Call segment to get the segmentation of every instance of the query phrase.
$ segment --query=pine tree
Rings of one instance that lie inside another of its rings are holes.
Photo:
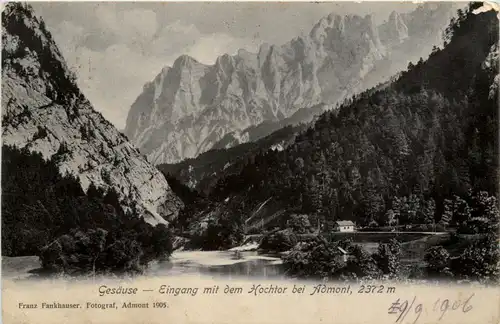
[[[444,210],[440,220],[440,223],[445,227],[449,225],[453,217],[453,201],[449,200],[450,199],[445,199],[444,202]]]
[[[454,224],[458,225],[467,222],[471,217],[471,211],[466,201],[458,196],[456,195],[454,196],[453,205],[453,217],[452,219]]]
[[[423,222],[426,224],[434,224],[435,218],[435,214],[436,206],[435,202],[433,198],[431,198],[424,202],[423,215]]]

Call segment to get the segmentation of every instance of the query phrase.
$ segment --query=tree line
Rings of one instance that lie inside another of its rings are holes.
[[[407,245],[412,243],[410,238],[405,242],[396,238],[378,238],[382,240],[375,251],[371,253],[364,248],[362,243],[353,241],[352,237],[328,237],[328,235],[312,235],[305,237],[304,234],[311,233],[311,226],[306,215],[292,215],[285,230],[275,229],[265,234],[259,248],[265,251],[281,252],[285,273],[290,277],[354,281],[359,280],[381,280],[385,279],[396,280],[408,279],[419,280],[472,280],[487,283],[497,283],[500,275],[500,249],[498,249],[498,220],[499,212],[496,204],[490,204],[485,195],[479,195],[477,202],[483,208],[490,209],[496,216],[496,227],[489,227],[479,234],[465,234],[456,232],[442,236],[424,236],[419,240],[427,247],[423,248],[418,247],[420,256],[416,258],[409,255]]]
[[[462,199],[472,206],[484,191],[489,198],[498,193],[498,125],[497,92],[490,90],[498,70],[498,64],[484,65],[492,48],[498,44],[498,21],[492,12],[476,15],[471,12],[481,4],[472,2],[467,10],[460,11],[448,27],[443,48],[435,48],[427,60],[410,65],[395,82],[385,87],[372,89],[348,99],[336,109],[322,114],[313,126],[298,135],[293,144],[282,151],[262,150],[243,159],[238,166],[221,176],[206,198],[197,199],[180,214],[179,223],[192,224],[208,213],[217,214],[219,210],[229,209],[233,218],[247,217],[264,201],[270,198],[288,212],[312,215],[326,223],[341,219],[352,220],[362,226],[389,226],[393,224],[439,224],[443,226],[460,226],[483,216],[478,210],[465,217],[459,210]],[[240,204],[225,203],[230,198]]]
[[[461,238],[454,234],[438,245],[428,247],[425,251],[423,260],[416,260],[412,263],[404,262],[404,243],[394,239],[386,243],[380,243],[376,251],[371,254],[360,245],[354,243],[348,239],[332,241],[320,236],[314,238],[311,242],[298,243],[282,257],[285,271],[288,276],[302,278],[341,280],[351,281],[356,280],[413,280],[448,280],[477,281],[485,283],[498,283],[499,277],[500,253],[496,234],[491,233],[486,235],[472,238]],[[347,261],[339,247],[346,251],[348,256]]]
[[[60,175],[56,154],[52,159],[45,160],[40,153],[30,152],[27,148],[19,149],[15,147],[4,145],[2,151],[2,256],[39,255],[43,269],[65,273],[114,272],[141,272],[151,259],[168,258],[172,251],[171,232],[164,224],[153,226],[148,224],[134,208],[125,212],[114,188],[105,189],[96,187],[93,183],[85,193],[77,179],[71,175]]]

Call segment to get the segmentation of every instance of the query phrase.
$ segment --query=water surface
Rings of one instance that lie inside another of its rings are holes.
[[[283,266],[279,257],[275,255],[261,254],[255,251],[245,251],[238,254],[232,251],[182,251],[174,253],[169,261],[155,263],[150,266],[146,275],[163,276],[168,276],[189,273],[197,273],[201,275],[207,275],[215,277],[230,278],[247,277],[278,279],[284,278]]]

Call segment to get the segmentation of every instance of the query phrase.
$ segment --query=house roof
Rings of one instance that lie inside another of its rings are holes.
[[[340,226],[352,226],[356,225],[351,221],[349,220],[345,221],[336,221],[336,224]]]

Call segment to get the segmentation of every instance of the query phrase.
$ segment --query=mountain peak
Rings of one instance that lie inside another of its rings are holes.
[[[227,53],[224,54],[218,57],[216,61],[226,62],[234,60],[233,59],[233,57]]]
[[[5,46],[2,54],[2,64],[11,68],[17,75],[22,76],[27,83],[31,80],[31,77],[37,74],[43,79],[43,85],[39,86],[52,101],[67,104],[77,99],[84,99],[76,83],[76,77],[69,69],[61,53],[46,28],[44,21],[36,16],[31,4],[10,2],[6,4],[5,8],[2,14],[2,42]],[[45,78],[46,75],[58,76],[53,78]]]
[[[299,110],[314,106],[319,102],[334,104],[343,99],[387,79],[407,66],[409,57],[413,60],[413,55],[423,56],[420,51],[413,50],[410,55],[399,53],[387,60],[388,48],[380,39],[406,39],[408,29],[400,15],[392,14],[385,34],[377,27],[371,15],[339,15],[331,12],[316,23],[307,36],[296,37],[281,45],[262,44],[256,55],[240,49],[236,55],[221,55],[212,66],[202,65],[184,70],[181,74],[174,73],[143,92],[130,110],[127,126],[131,138],[154,163],[172,163],[182,159],[194,157],[213,147],[228,134],[237,134],[247,128],[269,121],[280,121],[290,117]],[[185,63],[195,61],[184,58]],[[435,23],[435,18],[426,25]],[[180,57],[175,65],[180,66]]]
[[[180,56],[174,61],[173,68],[188,67],[194,65],[198,65],[202,64],[192,57],[186,54],[184,54]]]
[[[235,58],[227,53],[223,55],[218,57],[216,60],[215,66],[216,68],[220,68],[223,70],[231,69],[234,67],[235,63]]]
[[[379,27],[379,32],[381,40],[384,44],[388,44],[390,46],[401,43],[408,38],[408,27],[403,16],[396,12],[397,11],[392,11],[387,21]]]
[[[387,20],[392,21],[396,21],[399,17],[399,13],[395,11],[392,11],[390,15],[389,14],[389,19]]]
[[[237,53],[237,56],[242,59],[245,60],[255,59],[256,58],[256,54],[248,51],[245,49],[239,49]]]
[[[340,16],[339,15],[332,12],[332,13],[329,14],[326,18],[327,23],[330,25],[334,22],[336,18]]]

